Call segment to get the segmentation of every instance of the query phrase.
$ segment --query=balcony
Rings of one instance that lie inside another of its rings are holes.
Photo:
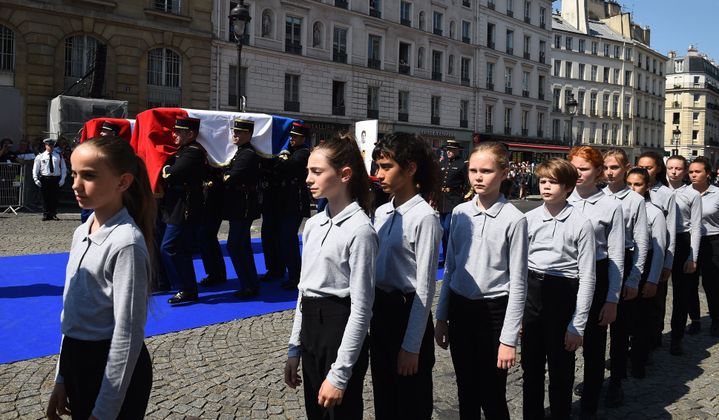
[[[525,16],[524,18],[524,22],[528,24],[531,24],[531,18],[529,16]]]
[[[546,25],[545,22],[540,22],[539,27],[542,29],[546,29]]]
[[[470,37],[464,36],[462,38],[462,42],[467,43],[465,44],[470,44],[471,42],[471,41]]]
[[[523,58],[528,60],[531,59],[531,55],[530,52],[526,51],[523,54]]]
[[[408,122],[408,113],[399,112],[398,115],[398,121],[404,122]]]
[[[294,112],[299,112],[300,110],[300,102],[298,101],[289,101],[285,100],[284,103],[284,109],[285,111]]]
[[[506,12],[507,16],[511,17],[515,17],[514,16],[513,10],[507,10]]]
[[[440,117],[434,116],[432,116],[431,119],[431,124],[434,125],[440,125]]]
[[[526,137],[527,135],[528,137],[528,129],[524,128],[521,131],[521,135]]]
[[[438,81],[442,81],[442,72],[432,71],[432,76],[431,74],[432,80]]]
[[[523,90],[522,92],[522,96],[526,98],[530,97],[529,96],[529,91],[527,90]]]
[[[400,21],[401,25],[408,26],[406,27],[411,27],[411,21],[410,19],[402,18]]]
[[[493,133],[493,125],[489,124],[490,125],[485,125],[485,132],[488,133]]]
[[[470,86],[470,79],[468,78],[461,78],[461,85],[466,86]]]
[[[510,55],[513,55],[513,48],[511,47],[507,47],[506,49],[506,53]]]
[[[543,64],[546,62],[546,56],[544,52],[540,52],[539,55],[539,62]]]
[[[334,4],[335,6],[343,9],[347,9],[348,7],[348,1],[346,0],[335,0]]]
[[[367,66],[370,68],[376,69],[380,69],[381,67],[381,60],[377,59],[369,58],[368,61]]]
[[[381,11],[377,9],[371,8],[370,7],[369,14],[371,16],[377,18],[381,18]]]
[[[378,119],[379,117],[379,110],[375,109],[368,109],[367,112],[367,118],[374,119]]]
[[[495,49],[495,42],[493,41],[488,41],[487,46],[487,47],[491,49]]]
[[[504,133],[505,135],[509,135],[513,134],[511,132],[511,127],[504,127]]]
[[[491,1],[488,1],[487,6],[489,9],[494,10],[495,10],[495,4],[493,0],[489,0]]]
[[[539,92],[538,95],[538,99],[540,100],[544,100],[545,97],[543,92]]]
[[[505,93],[508,94],[512,94],[513,92],[513,88],[510,86],[505,86]]]
[[[344,116],[345,114],[345,106],[343,105],[339,106],[333,106],[332,109],[332,115]]]
[[[602,116],[604,117],[608,117],[609,115],[608,109],[607,111],[606,109],[602,111]]]
[[[494,90],[494,84],[490,82],[487,82],[486,85],[486,89],[492,91]]]
[[[463,128],[467,128],[468,126],[468,120],[464,119],[460,119],[460,127]]]
[[[333,62],[343,63],[347,63],[347,54],[344,52],[333,51]]]
[[[433,33],[436,35],[442,36],[443,32],[444,31],[440,28],[435,27],[433,30]]]
[[[398,67],[398,72],[401,74],[409,75],[410,73],[410,66],[405,64],[399,64]]]
[[[302,54],[302,45],[298,43],[287,43],[285,46],[285,52],[293,54],[300,55]]]

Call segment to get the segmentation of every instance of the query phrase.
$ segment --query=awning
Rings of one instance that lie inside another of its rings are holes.
[[[512,151],[516,151],[549,152],[553,152],[558,153],[567,152],[571,149],[567,146],[549,145],[543,144],[521,143],[505,143],[508,148]]]

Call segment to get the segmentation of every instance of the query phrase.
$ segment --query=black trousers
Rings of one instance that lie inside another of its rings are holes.
[[[507,370],[497,368],[498,349],[508,301],[508,296],[492,299],[470,300],[451,291],[449,303],[449,338],[450,350],[457,381],[460,415],[460,419],[480,419],[483,410],[486,419],[510,419],[506,400],[506,388]]]
[[[565,335],[576,308],[576,299],[578,288],[578,280],[553,276],[544,276],[530,271],[528,278],[528,287],[523,322],[521,365],[523,370],[523,418],[544,420],[545,362],[548,366],[549,376],[549,400],[552,419],[569,419],[571,414],[572,396],[572,388],[574,380],[575,352],[566,351],[564,345]]]
[[[609,260],[604,259],[596,262],[596,280],[594,293],[585,331],[583,347],[584,369],[584,386],[581,401],[581,410],[586,413],[593,413],[597,411],[600,393],[604,379],[607,333],[607,326],[599,327],[599,317],[601,310],[606,302],[609,282],[608,274]]]
[[[719,279],[717,279],[717,273],[719,273],[719,235],[702,236],[700,248],[698,266],[701,276],[701,281],[705,292],[709,313],[713,324],[719,322]],[[691,289],[688,298],[688,312],[691,320],[700,320],[700,309],[698,289],[698,276],[696,277],[697,283],[690,285]]]
[[[66,336],[63,341],[60,357],[60,373],[63,377],[73,419],[80,420],[87,420],[91,414],[101,387],[107,362],[110,346],[110,340],[96,341],[87,341],[74,339]],[[143,419],[148,403],[152,386],[152,365],[148,349],[143,345],[137,361],[119,414],[117,419]]]
[[[676,234],[676,246],[672,269],[672,285],[673,291],[671,325],[671,340],[680,340],[684,337],[687,321],[690,291],[692,290],[692,286],[696,287],[698,273],[684,273],[683,268],[689,256],[690,250],[690,234],[687,232]]]
[[[222,221],[222,219],[219,214],[207,215],[200,228],[200,249],[201,257],[205,271],[209,278],[220,280],[226,280],[226,267],[220,245],[218,239],[218,234]],[[217,211],[213,209],[208,211],[217,213]]]
[[[617,307],[617,318],[610,326],[610,338],[611,382],[619,382],[626,377],[626,370],[629,347],[630,328],[634,318],[635,302],[638,297],[630,301],[627,301],[620,297]],[[625,284],[633,267],[633,251],[630,249],[625,249],[624,273],[623,277],[622,288]]]
[[[651,267],[651,261],[654,253],[650,250],[647,254],[647,258],[639,286],[639,293],[638,297],[631,301],[626,302],[627,312],[630,319],[629,326],[629,330],[631,337],[631,352],[629,356],[631,358],[633,369],[643,370],[646,365],[649,354],[652,348],[652,342],[655,338],[654,302],[655,298],[645,298],[641,296],[641,292],[647,281]],[[616,359],[624,365],[624,370],[621,370],[621,365],[617,367],[618,372],[614,372],[615,357],[621,356],[612,354],[612,378],[621,373],[626,373],[626,359]],[[612,335],[612,345],[615,339]]]
[[[418,373],[410,376],[398,376],[397,359],[405,334],[415,293],[404,295],[398,292],[389,293],[376,289],[376,293],[370,330],[370,362],[372,377],[376,420],[393,420],[397,419],[418,420],[430,419],[433,411],[433,394],[432,371],[435,362],[434,349],[434,329],[431,312],[427,320],[427,324],[420,348]]]
[[[350,312],[351,303],[349,298],[336,298],[332,297],[318,298],[309,298],[303,297],[301,302],[302,320],[300,339],[302,346],[302,369],[304,381],[304,389],[305,405],[308,419],[362,419],[363,413],[363,402],[362,395],[364,379],[368,366],[368,339],[364,342],[360,355],[353,368],[351,377],[345,390],[341,404],[329,409],[325,409],[318,404],[318,395],[321,386],[336,359]]]
[[[40,176],[42,200],[43,202],[43,216],[46,218],[51,217],[55,217],[57,213],[57,208],[59,197],[59,185],[60,177],[54,176]]]

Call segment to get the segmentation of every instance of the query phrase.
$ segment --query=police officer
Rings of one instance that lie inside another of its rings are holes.
[[[270,190],[263,193],[263,202],[264,206],[262,232],[263,244],[268,272],[278,277],[283,275],[286,268],[289,278],[280,286],[287,290],[294,290],[299,282],[301,263],[298,235],[298,231],[303,218],[310,216],[310,194],[305,182],[307,175],[307,164],[310,152],[307,142],[310,135],[310,127],[302,122],[294,122],[291,127],[289,144],[272,163]],[[271,266],[267,259],[268,250],[270,255]]]
[[[67,171],[65,161],[56,149],[56,140],[49,138],[43,140],[45,151],[35,157],[33,168],[33,178],[35,183],[41,190],[43,206],[43,221],[52,220],[60,220],[57,216],[57,206],[59,198],[59,190],[64,184]]]
[[[446,255],[450,228],[451,216],[454,207],[463,202],[468,187],[466,162],[461,157],[461,146],[459,142],[455,140],[447,140],[445,147],[446,158],[440,162],[441,178],[441,191],[439,205],[440,220],[444,231],[442,238],[442,255],[440,261],[440,265],[444,262]]]
[[[196,301],[198,297],[197,286],[192,258],[193,233],[196,227],[202,220],[203,194],[202,189],[206,160],[206,151],[196,140],[199,132],[200,120],[195,118],[177,117],[173,134],[174,142],[180,148],[175,155],[169,158],[162,170],[162,177],[164,181],[164,197],[161,204],[163,219],[166,226],[160,250],[167,276],[178,292],[167,301],[171,304]]]
[[[259,295],[259,283],[251,243],[251,235],[250,231],[252,222],[260,216],[260,207],[258,190],[260,167],[260,159],[250,142],[253,136],[254,126],[253,120],[234,119],[232,142],[237,146],[237,150],[226,170],[223,177],[224,188],[223,217],[230,224],[227,243],[227,249],[239,280],[240,288],[234,295],[241,299],[248,299]]]

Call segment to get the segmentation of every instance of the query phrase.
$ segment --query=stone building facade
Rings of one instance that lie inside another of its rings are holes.
[[[666,72],[667,76],[666,85],[666,100],[664,145],[665,149],[684,156],[690,160],[698,156],[707,156],[715,168],[719,159],[719,65],[708,57],[701,54],[691,46],[686,55],[681,57],[670,51]],[[679,142],[675,144],[672,133],[677,129],[681,132]]]
[[[0,9],[0,46],[0,96],[14,98],[11,106],[20,108],[18,123],[26,136],[42,136],[47,127],[48,101],[64,91],[69,95],[87,96],[91,77],[79,85],[72,85],[94,68],[97,51],[106,50],[104,81],[99,95],[105,98],[128,101],[128,110],[131,117],[147,108],[159,106],[176,106],[206,109],[210,102],[210,57],[212,4],[210,0],[3,0]]]

